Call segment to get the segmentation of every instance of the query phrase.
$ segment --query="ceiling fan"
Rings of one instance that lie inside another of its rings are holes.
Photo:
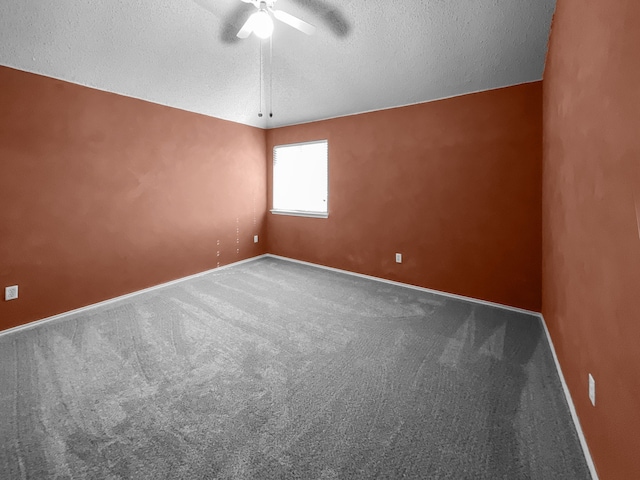
[[[252,13],[257,13],[254,8],[260,9],[260,0],[193,0],[196,4],[222,20],[222,27],[219,33],[219,39],[224,44],[230,45],[238,43],[242,39],[237,36],[238,30]],[[352,25],[342,12],[342,8],[354,0],[342,0],[339,7],[332,4],[330,0],[289,0],[290,3],[296,4],[318,19],[329,32],[340,38],[347,38],[352,31]],[[235,7],[223,16],[219,13],[224,9],[222,4],[235,3]],[[275,1],[262,0],[266,3],[267,13],[270,13],[269,6],[273,12]],[[275,17],[275,13],[270,14]]]
[[[276,19],[308,35],[315,34],[316,27],[296,17],[281,10],[276,10],[274,6],[277,0],[241,0],[242,2],[253,4],[258,10],[249,17],[238,32],[236,36],[241,39],[248,38],[252,32],[261,39],[269,38],[272,35],[274,27],[272,16]]]

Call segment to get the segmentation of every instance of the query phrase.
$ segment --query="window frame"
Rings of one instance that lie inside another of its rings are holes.
[[[320,139],[311,141],[274,145],[272,152],[272,197],[271,201],[272,205],[271,213],[277,215],[317,218],[328,218],[329,214],[329,139]],[[291,147],[315,144],[319,144],[324,142],[326,145],[326,189],[327,193],[325,202],[326,206],[326,212],[312,211],[297,210],[277,209],[273,207],[275,196],[275,171],[276,149],[282,147]]]

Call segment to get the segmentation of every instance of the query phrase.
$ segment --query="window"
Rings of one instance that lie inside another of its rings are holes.
[[[327,218],[328,214],[328,140],[279,146],[274,146],[273,159],[273,213]]]

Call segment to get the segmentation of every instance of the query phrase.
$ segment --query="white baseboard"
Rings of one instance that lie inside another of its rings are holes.
[[[84,312],[137,296],[143,294],[170,286],[214,272],[234,266],[253,261],[266,256],[265,254],[250,258],[184,277],[157,285],[103,301],[85,306],[55,315],[4,330],[0,332],[0,337],[9,334],[23,330],[33,328],[42,324],[60,320],[69,316]]]
[[[257,260],[266,257],[270,257],[332,271],[412,289],[494,307],[534,316],[540,316],[538,312],[473,298],[426,288],[376,277],[294,259],[272,254],[261,255],[191,275],[120,296],[41,319],[0,331],[0,337],[12,333],[22,330],[36,327],[45,323],[59,320],[63,318],[127,299],[139,295],[163,288],[226,268]]]
[[[326,266],[303,261],[277,255],[271,254],[266,254],[265,257],[270,257],[292,262],[332,271],[345,274],[398,286],[442,296],[484,305],[520,313],[533,316],[539,316],[541,313],[533,311],[511,306],[451,293],[436,290],[395,281],[382,278]]]
[[[545,333],[554,361],[558,375],[560,379],[565,396],[583,452],[591,474],[592,480],[598,480],[598,477],[594,462],[589,450],[587,442],[578,417],[576,409],[562,371],[546,322],[542,314],[538,314],[544,329]]]

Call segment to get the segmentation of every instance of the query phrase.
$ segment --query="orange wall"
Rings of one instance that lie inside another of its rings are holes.
[[[544,78],[543,216],[543,312],[601,479],[639,479],[640,475],[640,114],[640,2],[633,0],[600,1],[558,0]],[[591,406],[588,397],[588,372],[594,375],[596,382],[596,407]]]
[[[0,287],[19,284],[19,299],[11,301],[0,300],[0,329],[4,329],[263,253],[265,242],[254,245],[253,234],[265,235],[266,191],[265,136],[262,130],[157,105],[3,67],[0,71]]]
[[[537,82],[423,104],[277,129],[267,132],[269,176],[269,195],[271,191],[272,149],[274,145],[322,139],[329,139],[329,219],[291,217],[268,214],[268,249],[270,253],[532,310],[540,311],[541,221],[541,82]],[[395,264],[395,252],[401,252],[405,258],[402,264]]]

